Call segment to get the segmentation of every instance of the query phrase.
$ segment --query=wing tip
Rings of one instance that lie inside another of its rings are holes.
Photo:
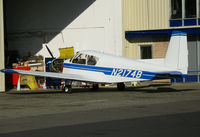
[[[10,69],[0,69],[1,72],[6,73],[19,73],[17,71]]]

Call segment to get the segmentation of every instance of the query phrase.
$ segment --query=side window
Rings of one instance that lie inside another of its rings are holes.
[[[86,64],[86,55],[84,54],[80,54],[72,60],[72,63],[81,64]]]
[[[87,65],[96,65],[96,64],[98,60],[98,58],[94,56],[90,55],[88,55],[87,60]]]

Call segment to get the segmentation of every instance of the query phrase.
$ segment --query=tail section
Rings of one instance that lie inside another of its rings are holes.
[[[187,74],[188,70],[188,55],[187,38],[187,34],[185,32],[177,31],[173,31],[172,34],[169,44],[168,49],[165,60],[165,66],[170,68],[175,69],[183,74]]]

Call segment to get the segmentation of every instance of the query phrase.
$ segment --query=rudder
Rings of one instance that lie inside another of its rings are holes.
[[[187,74],[188,68],[188,55],[187,38],[187,34],[185,32],[177,31],[173,31],[172,34],[168,47],[168,48],[165,60],[165,66],[169,68],[175,69],[183,74]]]

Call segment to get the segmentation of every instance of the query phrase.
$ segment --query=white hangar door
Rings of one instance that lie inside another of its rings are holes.
[[[101,28],[82,28],[69,29],[71,28],[66,29],[62,32],[64,40],[64,43],[68,44],[66,45],[74,46],[76,51],[85,50],[91,50],[106,51],[104,52],[109,51],[109,49],[106,45],[105,40],[105,31],[103,27]]]

